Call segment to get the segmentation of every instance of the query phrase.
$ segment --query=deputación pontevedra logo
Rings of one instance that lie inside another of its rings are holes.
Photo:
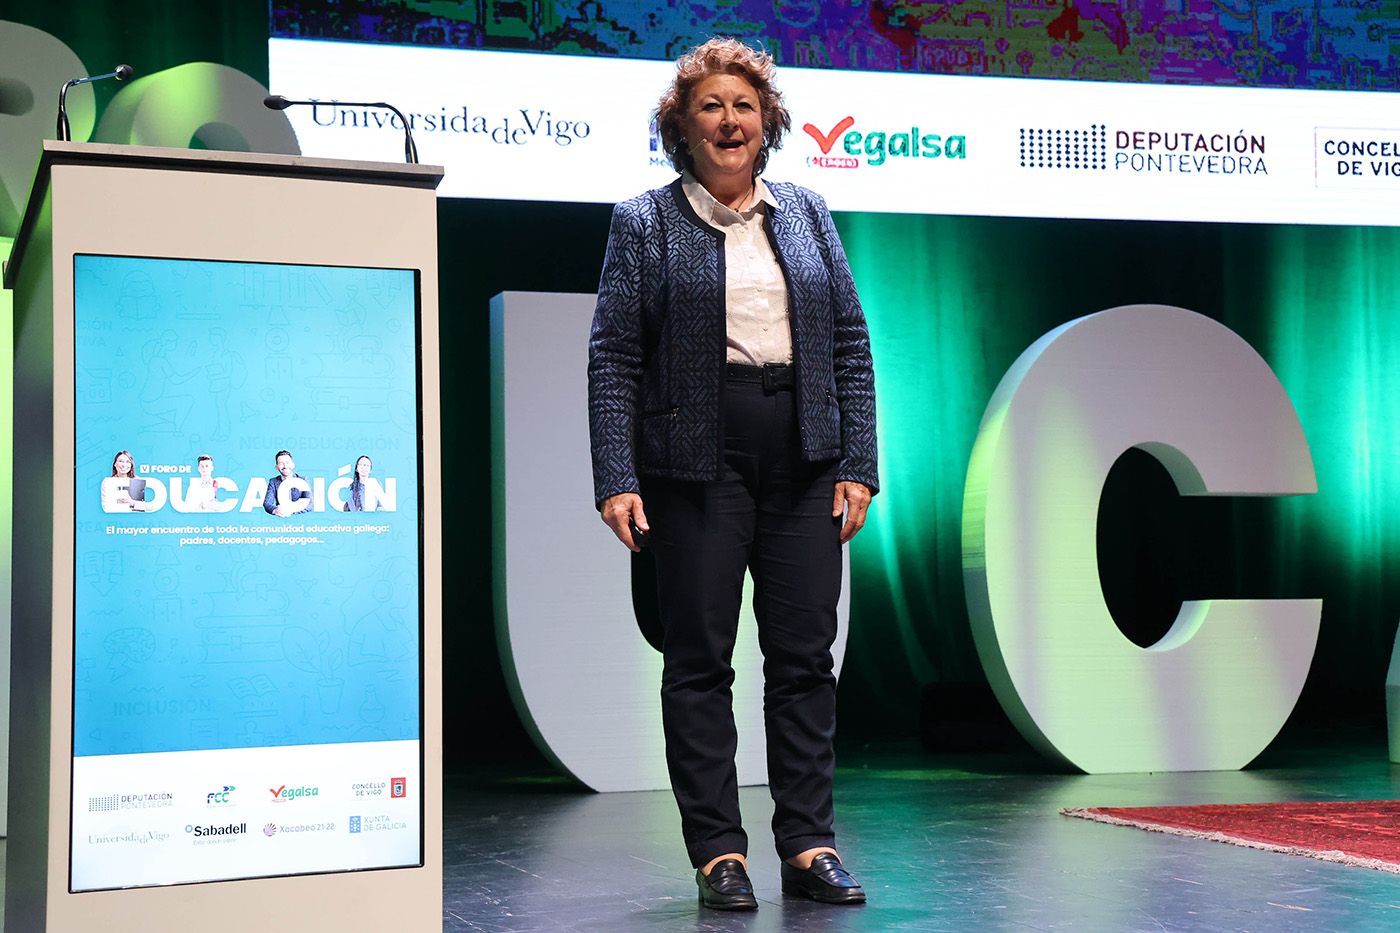
[[[1045,168],[1099,171],[1107,170],[1108,164],[1107,128],[1105,124],[1093,123],[1082,127],[1073,128],[1065,127],[1021,127],[1019,138],[1019,159],[1021,168]]]
[[[1111,128],[1105,124],[1093,123],[1081,126],[1021,127],[1019,135],[1020,166],[1025,169],[1112,171],[1127,175],[1192,175],[1241,176],[1268,175],[1265,134],[1245,131],[1221,132],[1203,129]]]

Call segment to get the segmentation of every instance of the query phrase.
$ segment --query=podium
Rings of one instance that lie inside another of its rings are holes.
[[[15,294],[15,460],[9,838],[6,854],[5,930],[440,930],[442,917],[440,468],[435,167],[47,141],[3,281]]]

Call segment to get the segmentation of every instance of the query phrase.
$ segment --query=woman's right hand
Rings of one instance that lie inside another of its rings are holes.
[[[650,531],[649,524],[646,518],[641,497],[637,493],[619,493],[603,501],[600,512],[603,522],[609,526],[620,541],[631,550],[635,552],[640,551],[640,546],[634,539],[628,522],[634,522],[638,529],[645,533]]]

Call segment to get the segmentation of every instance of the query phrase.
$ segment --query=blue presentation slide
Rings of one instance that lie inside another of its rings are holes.
[[[75,757],[413,740],[420,739],[420,521],[416,271],[83,255],[75,258],[76,453],[72,490],[76,505],[73,752]]]
[[[420,457],[417,275],[415,271],[82,255],[75,257],[75,502],[72,819],[70,891],[422,865]]]

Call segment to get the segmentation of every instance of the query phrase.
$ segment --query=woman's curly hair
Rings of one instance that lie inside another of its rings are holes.
[[[755,176],[763,171],[770,151],[781,147],[783,137],[791,126],[791,118],[774,83],[775,63],[770,53],[749,47],[736,39],[715,37],[689,51],[677,61],[675,80],[661,97],[653,117],[653,125],[660,134],[663,148],[676,171],[693,170],[693,159],[684,136],[684,123],[695,87],[706,78],[718,74],[732,74],[743,78],[753,86],[759,97],[759,106],[763,129],[762,143],[755,162]]]

